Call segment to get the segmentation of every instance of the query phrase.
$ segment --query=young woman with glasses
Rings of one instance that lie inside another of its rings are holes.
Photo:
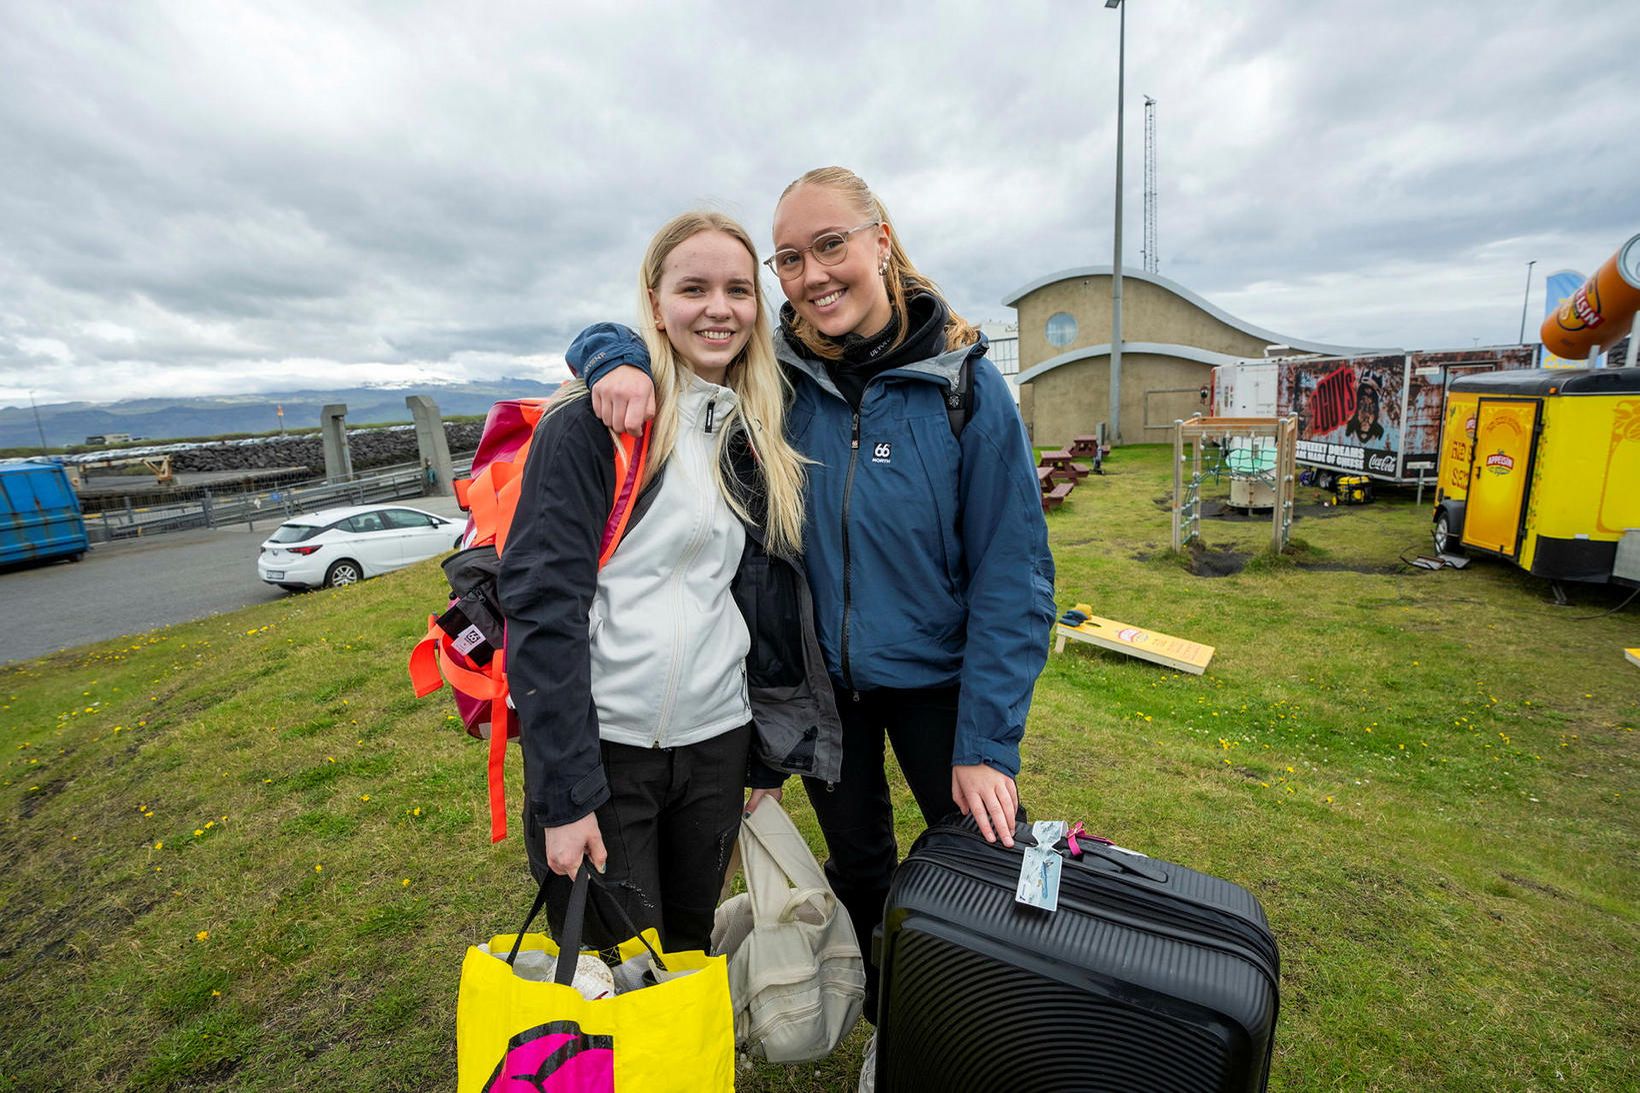
[[[883,205],[860,178],[842,167],[812,170],[787,187],[776,208],[770,266],[787,296],[774,346],[792,389],[785,427],[793,446],[809,459],[804,555],[822,644],[844,727],[841,778],[803,780],[828,846],[827,877],[850,914],[865,954],[898,859],[884,748],[886,735],[926,823],[935,823],[955,807],[973,818],[987,839],[1012,845],[1020,745],[1035,679],[1043,666],[1053,617],[1053,569],[1031,451],[1006,382],[985,355],[986,341],[911,263]],[[635,429],[652,410],[643,344],[624,328],[602,323],[583,332],[567,355],[592,386],[595,410],[612,427]],[[875,972],[870,971],[866,1013],[874,1018]]]

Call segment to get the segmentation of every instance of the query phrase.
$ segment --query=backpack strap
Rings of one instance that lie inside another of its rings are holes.
[[[646,422],[638,436],[623,433],[615,437],[614,453],[616,485],[615,498],[601,539],[598,563],[600,569],[609,561],[625,534],[642,485],[652,431],[652,422]]]

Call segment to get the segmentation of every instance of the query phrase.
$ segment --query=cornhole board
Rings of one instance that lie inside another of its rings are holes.
[[[1630,648],[1625,650],[1625,656],[1628,661],[1640,668],[1640,648]]]
[[[1203,675],[1215,651],[1214,647],[1109,619],[1093,616],[1079,626],[1056,623],[1056,653],[1064,650],[1068,640],[1080,641],[1195,675]]]

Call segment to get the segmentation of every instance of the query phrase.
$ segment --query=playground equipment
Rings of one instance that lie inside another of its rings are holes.
[[[1508,560],[1531,573],[1556,581],[1640,583],[1640,368],[1611,368],[1595,370],[1531,370],[1465,377],[1453,383],[1448,399],[1433,523],[1435,550],[1447,554],[1459,546]]]
[[[1291,415],[1283,418],[1233,417],[1195,417],[1174,422],[1172,549],[1178,551],[1200,536],[1201,484],[1214,471],[1204,471],[1202,454],[1205,443],[1216,440],[1224,454],[1231,479],[1232,499],[1237,495],[1237,478],[1247,481],[1244,495],[1251,496],[1256,488],[1267,492],[1272,513],[1271,548],[1279,552],[1288,542],[1292,522],[1298,419]],[[1185,472],[1187,460],[1190,466],[1189,478]],[[1186,442],[1191,446],[1187,457]]]

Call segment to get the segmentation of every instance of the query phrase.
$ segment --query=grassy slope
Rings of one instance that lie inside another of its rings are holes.
[[[1077,646],[1050,658],[1033,709],[1021,788],[1035,816],[1076,818],[1125,844],[1232,878],[1260,895],[1283,947],[1283,1003],[1272,1089],[1634,1088],[1640,925],[1636,811],[1640,673],[1622,662],[1620,646],[1640,643],[1636,611],[1582,622],[1613,598],[1553,610],[1536,582],[1484,561],[1462,572],[1407,572],[1395,557],[1422,537],[1426,512],[1401,499],[1298,523],[1299,563],[1264,558],[1229,579],[1195,578],[1167,553],[1164,451],[1130,448],[1050,518],[1062,604],[1091,601],[1101,613],[1217,645],[1211,671],[1199,680]],[[0,1088],[451,1088],[456,973],[465,944],[510,927],[530,893],[517,840],[488,845],[481,749],[448,720],[446,699],[414,700],[402,672],[405,653],[442,586],[436,566],[426,565],[336,593],[320,593],[0,670],[0,907]],[[744,1073],[742,1089],[849,1089],[863,1037],[858,1032],[831,1061]],[[1261,523],[1207,523],[1208,542],[1255,551],[1267,533]],[[917,834],[902,790],[904,842]],[[819,846],[806,806],[793,809]]]

